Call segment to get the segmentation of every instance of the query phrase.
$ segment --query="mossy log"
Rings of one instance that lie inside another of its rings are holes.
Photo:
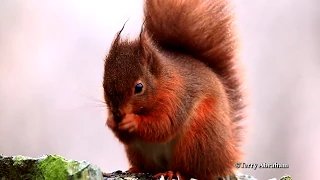
[[[45,155],[38,158],[33,158],[22,156],[13,156],[9,157],[0,155],[0,180],[62,180],[66,179],[67,180],[153,180],[152,175],[147,173],[130,173],[118,171],[111,173],[103,173],[100,168],[86,161],[82,161],[68,160],[58,155]],[[254,177],[242,174],[238,172],[235,175],[224,178],[220,178],[219,180],[256,180]],[[290,180],[292,179],[288,176],[279,179],[282,180]],[[159,180],[165,180],[162,176]]]

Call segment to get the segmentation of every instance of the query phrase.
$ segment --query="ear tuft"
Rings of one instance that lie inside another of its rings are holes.
[[[117,31],[119,32],[117,33],[115,38],[111,46],[112,47],[118,47],[116,46],[120,43],[121,39],[121,34],[124,29],[125,26],[129,19],[126,21],[125,22],[120,30],[121,31]]]

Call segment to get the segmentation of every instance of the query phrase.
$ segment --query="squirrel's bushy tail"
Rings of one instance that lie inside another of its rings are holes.
[[[171,51],[176,51],[190,55],[200,60],[209,66],[220,78],[225,87],[230,100],[233,112],[232,120],[235,121],[242,119],[242,110],[244,106],[242,99],[241,84],[241,78],[238,71],[238,67],[234,67],[238,64],[236,57],[237,51],[237,40],[233,26],[233,11],[228,0],[145,0],[145,30],[157,44],[161,47]]]

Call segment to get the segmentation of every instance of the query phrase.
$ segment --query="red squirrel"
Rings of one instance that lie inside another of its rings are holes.
[[[175,177],[182,179],[195,178],[201,180],[206,180],[229,175],[234,173],[234,163],[239,162],[242,155],[240,148],[242,130],[239,122],[243,117],[244,107],[241,76],[238,68],[239,60],[237,56],[238,44],[234,28],[234,15],[227,0],[144,0],[144,21],[140,35],[135,40],[121,39],[121,33],[124,27],[118,32],[112,44],[105,60],[103,86],[105,99],[108,109],[107,125],[124,146],[131,167],[128,172],[145,172],[152,173],[156,179],[161,176],[171,179]]]

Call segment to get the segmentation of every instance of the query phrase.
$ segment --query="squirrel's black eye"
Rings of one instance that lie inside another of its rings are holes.
[[[143,84],[141,83],[137,83],[139,84],[136,84],[134,93],[137,94],[141,92],[142,92],[143,88]]]

